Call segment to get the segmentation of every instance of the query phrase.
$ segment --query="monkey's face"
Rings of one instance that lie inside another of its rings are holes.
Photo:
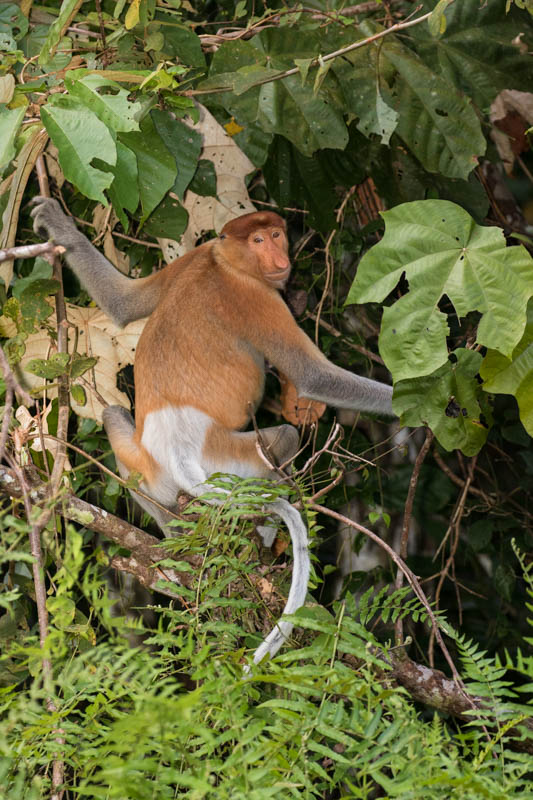
[[[291,265],[288,255],[288,242],[284,228],[280,226],[270,226],[264,228],[260,228],[249,234],[247,242],[249,251],[257,266],[259,277],[274,288],[283,289],[291,272]]]

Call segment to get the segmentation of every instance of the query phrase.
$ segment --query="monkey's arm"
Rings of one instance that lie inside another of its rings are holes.
[[[65,258],[69,266],[100,308],[107,313],[114,322],[121,327],[132,321],[148,316],[153,312],[160,298],[165,278],[164,271],[158,272],[146,278],[132,280],[122,274],[98,251],[76,227],[72,219],[65,214],[56,200],[37,196],[33,201],[35,206],[31,214],[34,220],[34,230],[36,234],[66,248]]]
[[[295,386],[299,396],[320,401],[333,406],[394,417],[392,409],[392,387],[382,383],[354,374],[331,363],[299,327],[280,296],[278,307],[272,310],[276,323],[270,326],[266,325],[263,331],[263,341],[255,332],[256,341],[252,343],[258,348],[273,365],[286,375]]]

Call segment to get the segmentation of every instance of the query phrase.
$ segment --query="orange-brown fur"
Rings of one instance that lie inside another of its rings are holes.
[[[140,443],[147,413],[169,406],[191,406],[206,413],[217,423],[206,442],[206,452],[211,455],[219,447],[228,448],[236,458],[258,459],[255,449],[242,442],[233,442],[223,431],[236,431],[245,427],[262,398],[264,383],[264,367],[261,353],[265,330],[274,330],[273,345],[279,331],[282,340],[299,330],[277,291],[264,275],[287,270],[290,266],[287,254],[287,242],[283,220],[270,211],[256,215],[247,215],[229,223],[223,231],[223,238],[205,244],[169,265],[161,274],[166,284],[159,303],[149,319],[138,343],[135,362],[136,412],[136,441],[143,467],[135,466],[151,482],[146,470],[153,476],[152,463],[147,463]],[[269,243],[266,257],[250,257],[249,238],[261,230],[263,225],[273,225],[280,231],[279,244]],[[133,451],[123,448],[116,454],[128,466],[132,461]]]

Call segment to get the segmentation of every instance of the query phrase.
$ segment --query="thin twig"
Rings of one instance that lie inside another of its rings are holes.
[[[157,586],[158,581],[162,579],[180,586],[191,587],[194,582],[194,571],[179,572],[168,567],[158,566],[158,562],[167,559],[172,559],[172,553],[164,548],[160,540],[110,513],[86,501],[82,500],[70,491],[65,491],[53,510],[65,518],[76,522],[116,543],[130,552],[130,557],[118,562],[111,561],[111,566],[134,575],[147,588],[174,598],[179,597],[179,591]],[[26,494],[35,502],[43,504],[50,500],[49,485],[39,480],[34,470],[30,468],[23,472],[21,468],[12,463],[11,469],[0,466],[0,490],[14,498],[24,497],[23,489],[26,485]],[[180,560],[185,561],[194,568],[198,562],[198,557],[194,555],[190,556],[180,554]],[[27,511],[32,511],[31,502]]]
[[[57,353],[68,353],[68,325],[60,259],[46,254],[45,257],[53,267],[54,277],[59,282],[59,288],[55,295],[55,301],[57,332]],[[68,377],[64,374],[59,376],[57,380],[58,388],[58,411],[57,436],[60,443],[67,439],[69,412],[69,392]],[[52,493],[57,492],[61,480],[66,459],[66,447],[62,445],[56,451],[51,479]],[[50,193],[47,173],[42,154],[36,161],[36,169],[41,197],[50,197]]]
[[[48,617],[39,608],[39,592],[43,593],[45,603],[46,598],[41,543],[41,535],[51,516],[51,510],[47,509],[42,512],[35,523],[31,523],[31,506],[25,490],[25,504],[28,521],[31,526],[30,535],[31,549],[35,559],[34,566],[34,578],[37,601],[41,648],[44,648],[48,632]],[[58,282],[59,288],[55,295],[55,301],[57,332],[57,352],[68,353],[68,341],[66,309],[63,287],[60,258],[49,253],[43,256],[52,265],[54,277]],[[58,413],[57,434],[60,439],[67,439],[69,413],[69,394],[68,379],[66,375],[60,375],[58,379]],[[52,774],[52,791],[51,800],[61,800],[63,792],[59,787],[64,783],[64,763],[62,755],[56,754],[53,759]],[[55,453],[54,464],[50,481],[50,490],[53,495],[58,492],[66,458],[66,446],[60,446]],[[41,196],[50,197],[48,178],[42,153],[37,159],[35,165]],[[52,670],[50,661],[43,654],[43,675],[52,678]],[[61,754],[65,743],[62,729],[58,728],[54,733]],[[25,481],[24,477],[20,471],[20,478],[24,491]]]
[[[41,533],[50,518],[51,512],[47,510],[40,514],[36,520],[32,520],[33,510],[29,495],[29,488],[23,472],[15,460],[8,457],[8,462],[17,478],[20,486],[29,528],[29,534],[31,553],[34,559],[32,566],[38,621],[40,646],[42,653],[42,666],[44,682],[48,695],[46,703],[49,713],[57,713],[57,707],[51,696],[53,689],[53,673],[51,659],[45,655],[46,642],[48,634],[48,615],[46,605],[47,596],[44,581],[44,565],[41,544]],[[64,783],[64,763],[61,755],[56,753],[53,757],[52,770],[52,791],[51,800],[62,800],[63,791],[58,788]],[[65,745],[64,731],[60,728],[54,728],[54,738],[61,754]]]
[[[407,558],[409,533],[413,506],[419,476],[422,465],[428,452],[434,437],[433,433],[429,427],[426,431],[426,437],[424,442],[417,455],[411,476],[409,486],[404,512],[399,552],[400,557],[404,560]],[[397,646],[403,645],[403,619],[401,614],[396,621],[395,626],[395,642]],[[403,584],[403,572],[398,568],[395,583],[396,590],[402,589]]]
[[[378,355],[361,345],[359,345],[353,342],[344,334],[338,330],[332,325],[324,320],[320,319],[319,324],[336,338],[340,339],[346,346],[360,353],[377,364],[384,365],[383,359]],[[317,319],[317,315],[313,312],[307,312],[304,318],[305,319],[309,318],[315,320]]]
[[[474,474],[478,456],[474,456],[470,463],[467,478],[461,492],[447,532],[436,554],[436,556],[451,532],[455,533],[452,543],[449,555],[441,572],[437,587],[435,591],[435,600],[436,606],[438,609],[442,588],[445,580],[454,564],[456,552],[458,547],[460,536],[460,525],[465,509],[465,503]],[[434,667],[434,635],[431,631],[428,652],[428,657],[430,666]],[[459,601],[457,606],[461,607]]]
[[[315,342],[318,346],[319,340],[319,328],[322,314],[322,310],[327,296],[330,290],[333,278],[334,268],[333,259],[331,255],[331,245],[339,229],[333,229],[329,235],[325,247],[326,275],[326,279],[321,297],[316,309],[315,336]],[[336,219],[337,225],[340,225],[346,205],[356,188],[354,184],[347,192],[336,214]]]

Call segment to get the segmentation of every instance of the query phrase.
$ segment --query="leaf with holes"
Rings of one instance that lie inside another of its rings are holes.
[[[477,342],[510,357],[524,332],[528,299],[533,295],[533,260],[522,246],[507,247],[502,231],[498,228],[480,226],[459,206],[445,200],[428,200],[402,204],[383,214],[387,228],[383,239],[366,254],[359,264],[358,273],[349,293],[347,303],[383,301],[396,286],[404,274],[410,290],[384,311],[379,344],[381,353],[395,381],[431,374],[446,362],[448,355],[446,340],[449,331],[446,314],[438,308],[443,297],[448,296],[459,318],[475,310],[481,315],[477,331]]]
[[[73,80],[67,72],[66,84],[69,90],[70,95],[76,97],[96,114],[99,119],[109,128],[115,132],[138,131],[140,126],[138,122],[143,110],[143,105],[139,102],[129,101],[130,91],[122,87],[116,82],[97,74],[88,74],[77,80]]]
[[[483,356],[473,350],[459,349],[454,352],[455,362],[447,360],[445,364],[429,376],[404,380],[397,383],[394,389],[393,406],[396,413],[402,416],[402,422],[408,426],[417,427],[424,425],[429,426],[442,446],[449,451],[459,449],[467,456],[474,456],[485,443],[492,420],[486,396],[481,392],[476,377],[479,372]]]

